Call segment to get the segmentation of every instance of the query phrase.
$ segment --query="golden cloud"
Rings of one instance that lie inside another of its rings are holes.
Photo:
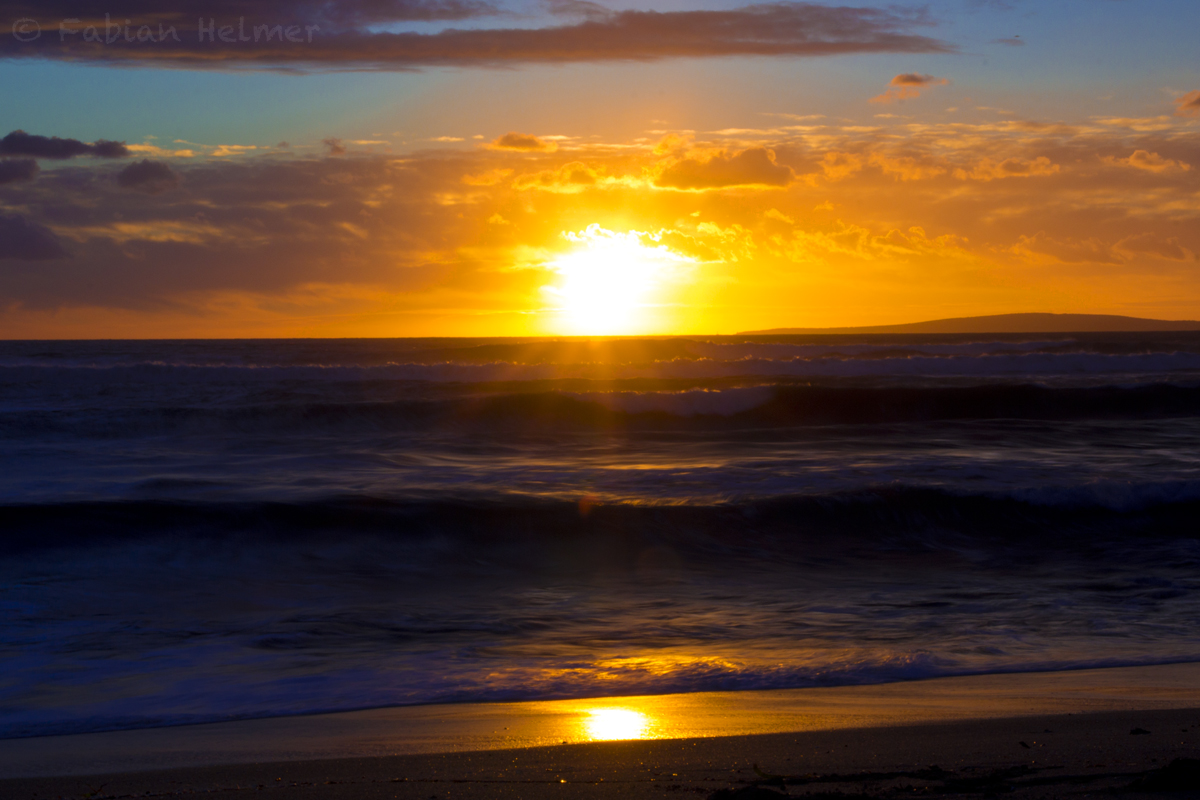
[[[918,97],[925,90],[934,86],[948,85],[949,79],[941,78],[928,74],[906,73],[894,76],[889,84],[891,88],[876,97],[870,98],[869,102],[876,103],[890,103],[905,99]]]
[[[38,270],[0,273],[0,304],[16,310],[0,324],[0,332],[23,337],[53,330],[53,313],[68,307],[73,321],[126,313],[131,334],[203,333],[189,308],[212,311],[207,335],[302,335],[304,330],[264,310],[294,302],[302,287],[335,283],[344,289],[337,299],[314,297],[310,317],[330,335],[524,335],[537,332],[545,278],[537,266],[563,249],[559,232],[599,224],[608,230],[665,230],[663,243],[697,260],[696,279],[670,298],[662,329],[706,331],[770,327],[804,305],[839,325],[853,312],[865,320],[900,303],[934,317],[938,303],[964,304],[983,313],[1040,298],[1085,293],[1106,302],[1169,306],[1182,318],[1200,298],[1195,269],[1200,238],[1200,168],[1200,143],[1194,137],[1091,125],[1078,127],[997,122],[896,125],[887,134],[830,123],[810,130],[766,133],[751,144],[689,148],[683,138],[669,139],[656,155],[653,141],[574,143],[568,157],[521,149],[419,150],[401,159],[376,153],[338,159],[283,156],[273,149],[199,163],[174,158],[170,166],[182,175],[181,191],[162,193],[154,203],[121,188],[110,166],[71,166],[5,185],[6,198],[22,215],[5,223],[28,241],[21,258],[40,258]],[[82,336],[105,331],[98,323],[70,330]],[[1190,123],[1173,117],[1176,133]]]
[[[890,158],[883,154],[877,152],[871,154],[869,160],[871,164],[880,168],[885,175],[890,175],[903,181],[925,180],[945,174],[947,169],[927,159],[920,159],[909,156]]]
[[[1174,101],[1177,107],[1175,112],[1176,116],[1187,117],[1193,117],[1200,116],[1200,90],[1196,90],[1188,93],[1178,98]]]
[[[679,135],[672,133],[668,133],[656,145],[652,152],[658,156],[671,155],[686,150],[690,143],[692,137]]]
[[[1159,174],[1163,173],[1184,172],[1191,170],[1191,165],[1174,160],[1161,157],[1158,153],[1145,150],[1136,150],[1127,158],[1104,157],[1103,161],[1108,164],[1116,166],[1123,166]]]
[[[1060,165],[1052,163],[1045,155],[1032,159],[1024,159],[1017,157],[1009,158],[1001,161],[985,158],[981,161],[969,172],[961,168],[954,171],[955,177],[961,180],[969,179],[983,181],[989,181],[1014,177],[1024,177],[1045,176],[1060,173]]]
[[[474,174],[470,174],[462,176],[462,183],[473,186],[492,186],[499,183],[509,176],[513,174],[514,170],[510,168],[497,168]]]
[[[826,178],[832,181],[836,181],[849,176],[861,170],[864,163],[862,157],[853,153],[831,151],[824,154],[820,166]]]
[[[512,183],[513,188],[519,190],[537,189],[562,193],[575,193],[596,185],[599,178],[598,172],[579,160],[568,163],[557,169],[545,170],[536,173],[521,175],[514,179]]]
[[[795,176],[790,167],[776,163],[776,155],[773,150],[761,147],[753,147],[738,152],[718,151],[706,159],[690,157],[675,161],[665,166],[653,181],[657,187],[687,190],[708,190],[735,187],[784,187],[791,183]]]
[[[1183,247],[1177,237],[1163,237],[1154,233],[1145,233],[1124,238],[1116,243],[1115,249],[1130,258],[1145,255],[1151,255],[1173,261],[1187,261],[1192,259],[1193,255],[1190,251]]]

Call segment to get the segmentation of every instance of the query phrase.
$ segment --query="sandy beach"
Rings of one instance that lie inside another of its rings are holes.
[[[1164,787],[1191,797],[1200,793],[1193,765],[1173,760],[1200,757],[1200,664],[953,678],[877,686],[529,703],[420,707],[0,742],[1,796],[14,798],[171,796],[196,793],[233,797],[261,791],[295,798],[529,798],[710,796],[773,797],[769,792],[803,795],[891,796],[918,793],[948,796],[1081,797],[1116,790],[1120,796],[1160,796]],[[602,742],[603,736],[648,738]]]

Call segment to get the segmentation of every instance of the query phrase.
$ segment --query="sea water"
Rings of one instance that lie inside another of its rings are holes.
[[[877,683],[944,675],[1200,661],[1200,333],[1015,336],[756,336],[584,339],[0,342],[0,736],[16,737],[412,704]]]

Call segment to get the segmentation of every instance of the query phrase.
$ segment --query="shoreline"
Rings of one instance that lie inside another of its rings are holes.
[[[1018,800],[1089,797],[1093,791],[1120,798],[1197,797],[1200,785],[1200,745],[1200,708],[1160,710],[1095,712],[709,738],[618,741],[520,749],[211,766],[136,772],[0,780],[0,796],[13,799],[167,797],[201,794],[230,797],[269,794],[283,800],[421,800],[625,798],[703,797],[707,800],[769,800],[786,797],[882,799],[918,794],[952,798],[993,797],[1001,793]]]
[[[159,786],[152,794],[171,794],[170,785],[231,776],[238,786],[264,770],[299,775],[317,770],[339,775],[351,767],[374,776],[397,771],[426,776],[435,764],[455,764],[467,786],[482,779],[477,767],[532,759],[559,771],[582,758],[602,761],[615,753],[709,753],[708,762],[745,747],[763,750],[762,766],[768,774],[783,774],[784,766],[767,764],[791,742],[836,741],[860,754],[856,741],[869,741],[878,758],[895,766],[911,758],[906,743],[955,756],[955,763],[993,763],[971,748],[1019,730],[1018,742],[1029,739],[1041,718],[1048,729],[1081,728],[1072,737],[1082,743],[1087,737],[1084,719],[1093,718],[1115,746],[1135,741],[1149,756],[1133,765],[1152,770],[1150,759],[1200,753],[1200,663],[1040,673],[1008,673],[859,686],[528,702],[399,707],[366,711],[0,741],[0,794],[13,797],[86,796],[78,787],[87,776],[104,776],[125,786]],[[821,770],[842,773],[863,771],[860,762],[837,756]],[[1138,726],[1162,732],[1174,727],[1183,738],[1130,737],[1127,731]],[[607,734],[646,737],[622,741],[601,741]],[[1006,758],[1033,755],[1003,747]],[[1087,753],[1102,744],[1078,744]],[[282,774],[267,781],[283,787]]]

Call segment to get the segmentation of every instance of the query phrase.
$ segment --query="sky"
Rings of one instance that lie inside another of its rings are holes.
[[[1200,320],[1200,51],[1194,46],[1200,7],[1194,0],[940,0],[918,5],[886,3],[589,2],[585,0],[179,0],[118,3],[0,0],[0,338],[472,336],[731,333],[749,329],[891,324],[948,317],[1019,312],[1106,313]]]

